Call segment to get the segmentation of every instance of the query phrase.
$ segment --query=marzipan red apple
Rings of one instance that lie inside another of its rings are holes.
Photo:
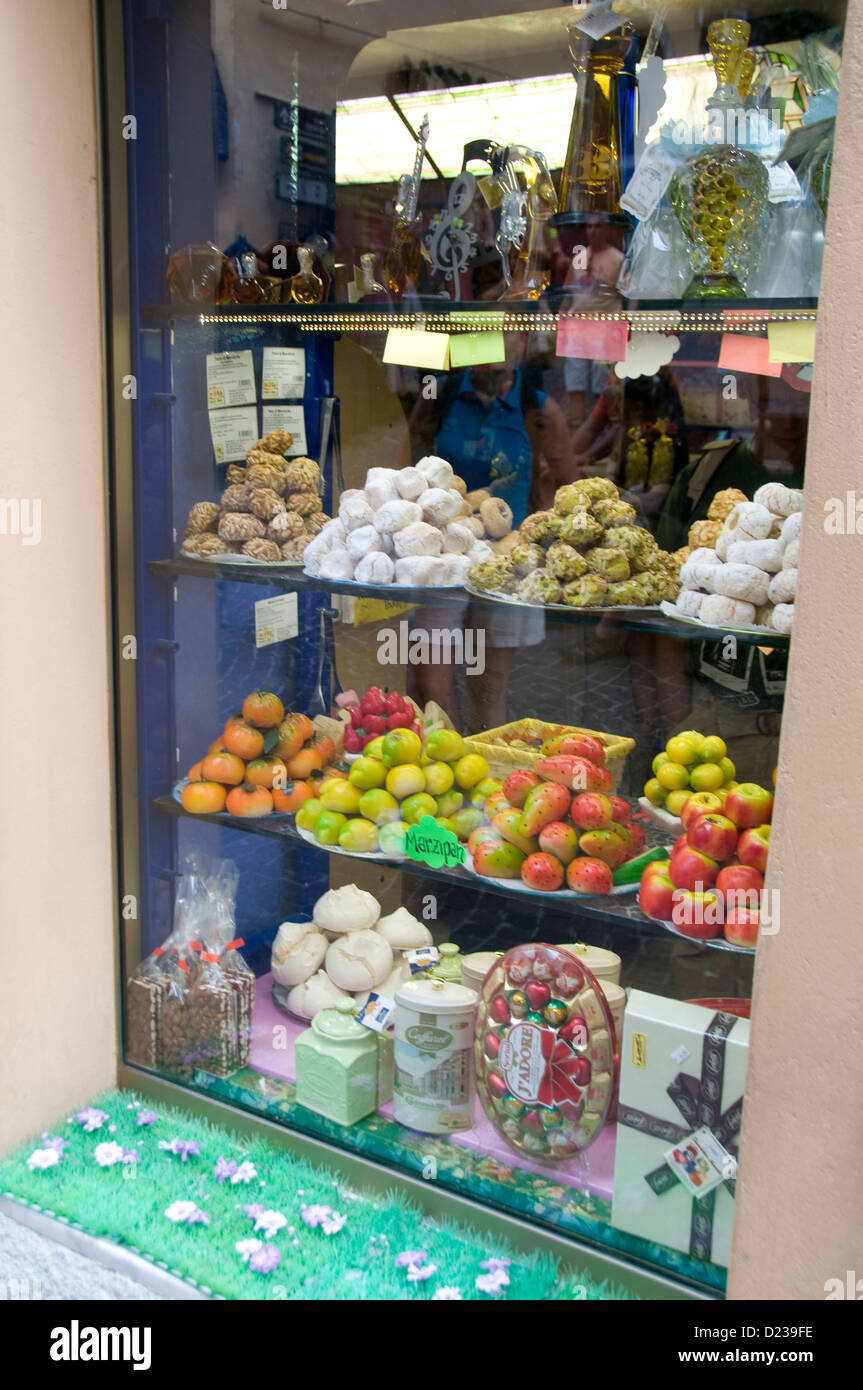
[[[737,847],[737,856],[741,863],[755,868],[762,874],[766,872],[771,827],[768,823],[759,826],[746,829],[741,833]]]
[[[749,947],[756,946],[760,921],[760,914],[758,910],[748,909],[732,909],[727,913],[724,928],[725,939],[734,944]]]
[[[737,846],[738,832],[733,822],[725,816],[717,813],[706,813],[689,822],[687,830],[687,839],[690,847],[719,861],[728,860],[734,855]]]
[[[670,921],[675,891],[675,886],[668,874],[657,871],[651,873],[647,872],[652,866],[648,865],[642,877],[638,897],[638,905],[646,915],[657,920]]]
[[[677,888],[693,891],[709,888],[714,884],[719,870],[719,864],[712,858],[686,846],[672,852],[670,860],[669,874]]]
[[[741,783],[729,791],[726,797],[723,813],[740,829],[754,828],[771,822],[774,798],[772,793],[754,783]]]
[[[684,829],[688,829],[689,824],[702,814],[722,812],[724,803],[724,796],[720,796],[713,792],[699,792],[691,795],[684,804],[680,816]]]

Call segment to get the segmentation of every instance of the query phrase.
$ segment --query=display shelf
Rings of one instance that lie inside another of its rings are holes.
[[[357,855],[357,862],[439,880],[450,886],[503,898],[522,907],[541,909],[543,913],[553,910],[576,918],[583,915],[610,925],[622,923],[652,935],[663,936],[667,934],[663,923],[647,918],[637,905],[637,888],[629,895],[612,897],[555,898],[554,894],[532,896],[524,893],[515,893],[504,883],[482,878],[459,868],[437,868],[405,858]],[[171,795],[155,798],[153,805],[158,812],[192,821],[209,823],[224,829],[242,831],[298,845],[313,853],[328,854],[326,846],[312,846],[298,833],[292,817],[238,818],[222,813],[212,815],[188,813]]]
[[[342,582],[308,576],[300,569],[259,564],[235,565],[183,556],[175,559],[152,561],[149,567],[152,573],[172,578],[182,575],[203,579],[271,586],[283,590],[305,590],[374,599],[398,605],[450,605],[461,610],[469,603],[473,609],[506,607],[518,613],[532,607],[491,595],[476,595],[460,588],[383,588],[379,586],[360,586],[355,581]],[[721,641],[729,635],[727,629],[679,621],[664,614],[658,609],[634,610],[608,610],[541,608],[547,622],[554,624],[576,622],[611,625],[626,629],[671,636],[690,641]],[[734,630],[737,642],[769,648],[788,648],[790,640],[788,635]]]
[[[726,331],[759,333],[769,322],[816,321],[817,302],[810,299],[730,300],[720,304],[713,300],[624,301],[612,299],[606,308],[598,306],[580,310],[567,304],[565,294],[556,310],[536,302],[455,302],[437,298],[418,299],[407,304],[386,303],[296,305],[292,304],[223,305],[155,304],[141,307],[143,321],[197,320],[202,326],[223,323],[291,325],[310,332],[379,331],[397,327],[423,327],[432,331],[467,332],[494,327],[506,331],[551,330],[567,319],[596,322],[626,322],[631,331],[721,332]]]

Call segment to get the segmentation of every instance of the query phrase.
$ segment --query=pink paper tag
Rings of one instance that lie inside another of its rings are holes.
[[[556,355],[607,361],[621,361],[625,358],[628,336],[628,326],[625,320],[610,321],[561,317],[558,324]]]
[[[769,344],[767,338],[754,335],[742,334],[724,333],[721,340],[718,366],[720,370],[726,369],[777,377],[781,375],[781,365],[769,362]]]

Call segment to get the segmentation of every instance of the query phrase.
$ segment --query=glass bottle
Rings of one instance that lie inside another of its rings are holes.
[[[598,39],[591,38],[574,24],[569,26],[569,43],[576,81],[576,96],[555,224],[560,229],[568,229],[560,239],[568,256],[578,239],[571,231],[600,215],[603,220],[622,229],[631,225],[618,204],[622,191],[620,113],[618,77],[630,48],[634,31],[631,23],[624,20],[618,28]]]
[[[386,293],[385,287],[375,279],[375,253],[363,253],[360,258],[359,276],[356,281],[356,296],[358,302],[371,297]]]
[[[694,275],[683,297],[689,299],[745,298],[750,264],[755,258],[767,208],[768,172],[756,154],[727,141],[707,144],[684,162],[683,169],[673,178],[669,192],[671,203],[689,244]],[[708,29],[707,38],[718,84],[707,105],[713,129],[719,121],[725,135],[740,128],[740,96],[736,86],[749,37],[749,25],[739,19],[717,19]]]
[[[300,270],[290,280],[290,297],[293,302],[306,305],[320,303],[323,298],[323,282],[313,271],[313,252],[310,246],[300,245],[297,249],[297,256]]]
[[[255,253],[245,253],[233,260],[234,275],[230,283],[230,298],[233,303],[253,304],[266,302],[268,298],[268,288],[259,274],[257,266],[257,258]]]
[[[419,217],[409,221],[397,213],[394,218],[391,245],[383,260],[383,268],[387,287],[392,295],[402,295],[409,281],[416,283],[420,274],[422,259],[422,247],[421,243],[422,221]],[[405,197],[401,182],[398,206],[405,207]]]
[[[511,283],[501,296],[502,300],[538,300],[549,285],[551,277],[551,250],[547,224],[549,212],[543,206],[540,198],[532,191],[528,196],[528,230],[519,252]]]

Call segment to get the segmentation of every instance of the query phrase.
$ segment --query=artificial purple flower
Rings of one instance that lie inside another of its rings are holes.
[[[44,1132],[42,1136],[43,1143],[42,1147],[45,1149],[52,1149],[56,1150],[58,1154],[62,1156],[68,1146],[68,1141],[66,1141],[60,1136],[49,1136]]]
[[[501,1292],[504,1287],[509,1284],[509,1278],[501,1271],[493,1274],[489,1273],[481,1276],[477,1276],[475,1280],[475,1286],[478,1291],[491,1295],[495,1295]]]
[[[55,1166],[59,1161],[62,1154],[54,1147],[45,1147],[33,1151],[26,1161],[27,1166],[30,1171],[37,1169],[42,1170]]]
[[[259,1213],[255,1220],[254,1230],[262,1232],[268,1240],[275,1236],[279,1230],[287,1226],[287,1219],[279,1212],[272,1210],[266,1210]]]
[[[486,1260],[481,1262],[480,1267],[495,1275],[505,1274],[511,1263],[509,1258],[491,1257]],[[508,1276],[506,1282],[509,1283]]]
[[[425,1261],[427,1257],[427,1253],[423,1251],[406,1250],[396,1256],[395,1265],[399,1268],[422,1265]]]
[[[346,1217],[336,1213],[331,1207],[322,1204],[301,1205],[301,1216],[305,1224],[311,1228],[320,1227],[324,1234],[328,1236],[338,1233],[346,1223]]]
[[[417,1283],[424,1282],[437,1272],[437,1266],[432,1263],[421,1265],[412,1265],[408,1268],[407,1275],[408,1282],[416,1284]]]
[[[241,1209],[246,1213],[246,1215],[255,1220],[261,1215],[262,1215],[265,1209],[261,1204],[248,1204],[242,1205]]]
[[[274,1245],[267,1243],[251,1254],[248,1261],[249,1269],[258,1273],[267,1274],[277,1267],[281,1259],[281,1255],[278,1249]]]
[[[122,1155],[122,1162],[125,1164],[137,1164],[141,1159],[140,1152],[136,1149],[124,1149]]]
[[[83,1127],[85,1132],[92,1132],[101,1128],[104,1122],[109,1119],[107,1113],[93,1107],[89,1107],[76,1114],[75,1118]]]
[[[159,1117],[155,1112],[147,1109],[140,1109],[136,1117],[137,1126],[148,1126],[156,1123]]]
[[[200,1142],[190,1140],[182,1140],[175,1138],[169,1141],[159,1141],[159,1148],[180,1157],[184,1164],[189,1156],[200,1156]]]
[[[165,1211],[165,1216],[175,1224],[197,1224],[210,1225],[210,1216],[198,1208],[194,1202],[188,1201],[175,1201]]]
[[[242,1183],[247,1185],[257,1177],[257,1173],[255,1167],[250,1161],[246,1160],[238,1166],[235,1165],[235,1170],[231,1177],[232,1186]]]
[[[440,1286],[432,1296],[432,1301],[462,1301],[462,1296],[460,1290],[454,1286]]]
[[[124,1151],[121,1145],[114,1142],[104,1142],[97,1145],[93,1152],[93,1158],[100,1167],[110,1167],[123,1161]]]
[[[252,1254],[263,1248],[263,1242],[257,1239],[249,1238],[235,1243],[235,1250],[241,1257],[244,1262],[248,1260]]]
[[[237,1163],[233,1160],[228,1160],[220,1156],[217,1160],[214,1171],[214,1175],[220,1183],[237,1172]]]

